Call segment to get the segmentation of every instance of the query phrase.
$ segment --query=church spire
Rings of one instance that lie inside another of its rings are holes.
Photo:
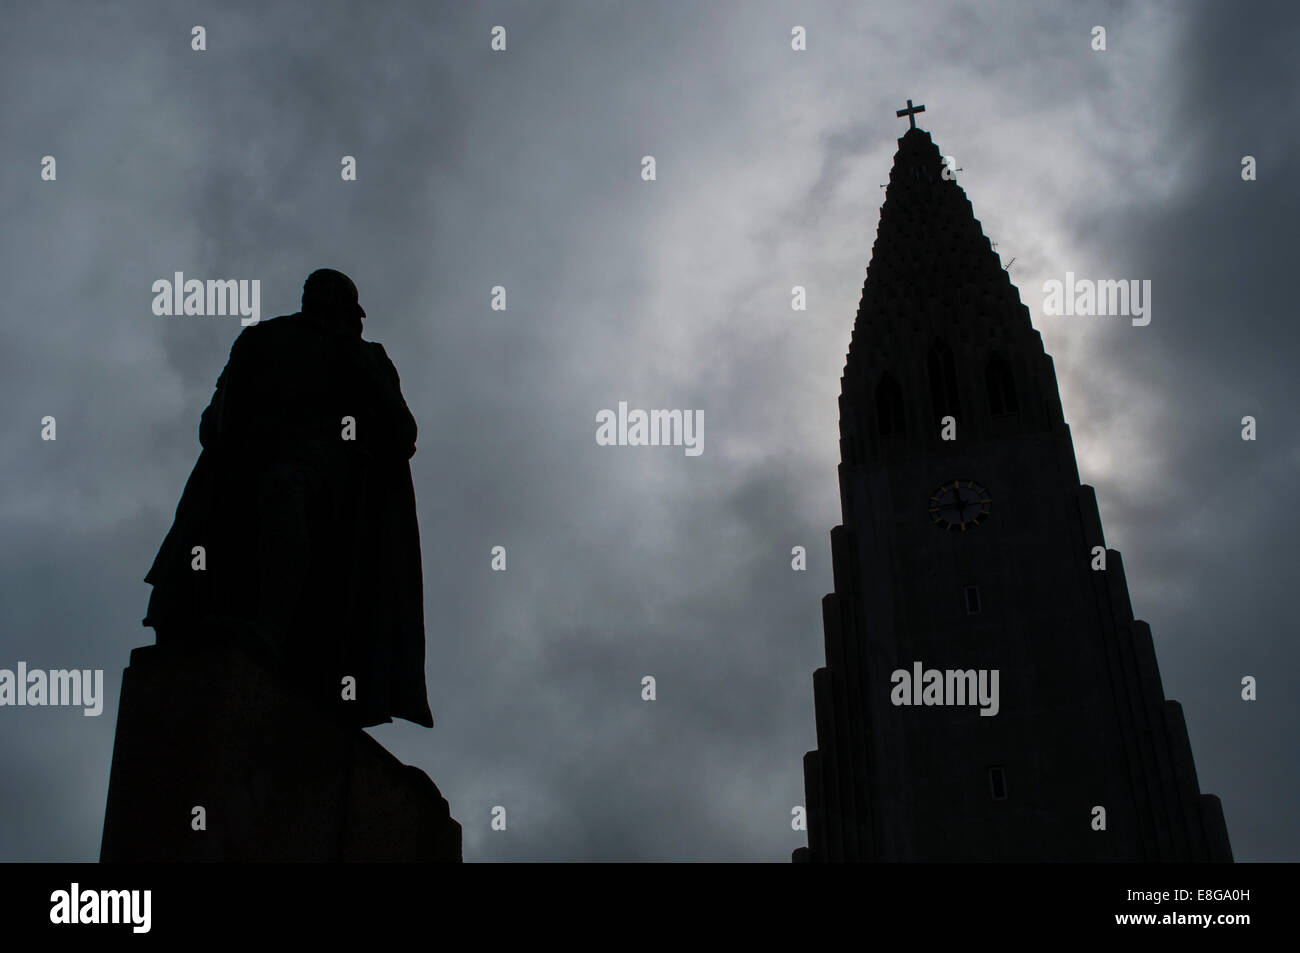
[[[965,306],[972,297],[1014,298],[1019,306],[1018,296],[983,230],[963,189],[957,184],[955,163],[944,157],[927,131],[914,126],[914,114],[923,108],[909,105],[908,109],[898,111],[898,116],[907,115],[912,125],[899,140],[890,175],[855,329],[893,311],[889,304],[901,299],[910,305],[909,310],[942,310],[953,321],[969,320],[970,308]]]
[[[956,162],[944,156],[927,131],[915,126],[915,117],[924,107],[910,103],[896,115],[909,118],[909,127],[899,139],[846,360],[841,397],[842,451],[846,460],[871,454],[880,414],[876,392],[886,371],[915,364],[938,341],[982,366],[997,349],[1042,353],[1041,340],[1031,326],[1029,313],[987,237],[957,177]],[[916,424],[930,416],[930,397],[925,383],[899,376],[910,412],[904,415]],[[1042,406],[1031,404],[1029,413],[1020,417],[1023,425],[1050,427],[1058,414],[1052,400]],[[1041,392],[1055,391],[1055,383],[1034,387]],[[1023,381],[1029,369],[1017,367]],[[916,427],[910,424],[905,431],[915,435]]]
[[[1200,794],[1181,708],[1163,696],[1149,627],[1133,616],[1119,552],[1106,549],[1094,492],[1080,482],[1051,359],[956,178],[954,166],[913,118],[922,108],[908,103],[909,126],[899,142],[850,344],[840,399],[842,525],[831,531],[835,591],[822,600],[826,663],[813,674],[817,747],[804,758],[809,844],[795,859],[914,861],[995,860],[1232,860],[1219,799]]]

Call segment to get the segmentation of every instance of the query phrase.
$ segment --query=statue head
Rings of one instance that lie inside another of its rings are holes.
[[[308,276],[303,287],[301,312],[333,328],[353,330],[359,337],[362,319],[366,317],[366,313],[359,303],[359,295],[356,286],[344,273],[331,269],[318,269]]]

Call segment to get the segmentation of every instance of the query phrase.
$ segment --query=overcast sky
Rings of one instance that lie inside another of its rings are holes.
[[[1084,481],[1096,486],[1108,545],[1123,552],[1135,614],[1151,624],[1167,697],[1182,701],[1202,790],[1220,795],[1237,860],[1300,860],[1295,544],[1300,532],[1295,280],[1298,9],[1289,3],[482,3],[230,3],[30,4],[8,12],[0,40],[2,253],[0,666],[104,668],[108,701],[99,719],[68,709],[0,708],[0,860],[94,860],[98,853],[122,668],[132,647],[150,642],[143,581],[198,452],[197,423],[239,328],[238,318],[155,317],[151,283],[168,276],[261,279],[263,318],[295,311],[306,273],[329,266],[353,276],[369,316],[365,334],[388,348],[421,431],[413,466],[423,544],[431,731],[404,723],[371,729],[384,746],[431,774],[464,827],[465,859],[784,860],[806,839],[790,827],[791,806],[804,803],[801,758],[815,743],[811,674],[824,661],[819,599],[832,588],[828,532],[838,521],[838,384],[896,142],[907,126],[893,112],[912,97],[1002,256],[1054,359]],[[1152,323],[1043,315],[1042,283],[1065,274],[1152,280]],[[704,410],[704,451],[596,446],[595,413],[628,405]],[[791,546],[808,547],[808,572],[790,571]],[[1240,678],[1258,676],[1258,702],[1240,700]],[[808,287],[808,311],[790,310],[792,285]],[[356,156],[358,181],[341,181],[341,156]],[[508,830],[489,830],[492,806],[507,807]],[[507,547],[508,571],[489,570],[494,545]],[[492,286],[507,288],[508,311],[490,310]],[[641,156],[657,159],[657,182],[641,181]],[[1246,414],[1258,418],[1258,441],[1239,439]],[[43,416],[57,417],[57,441],[39,439]],[[40,180],[42,156],[57,158],[57,181]],[[507,51],[488,49],[494,25],[506,27]],[[206,26],[207,51],[190,50],[193,25]],[[792,26],[807,28],[807,51],[791,51]],[[658,701],[640,700],[645,674],[657,678]],[[1089,48],[1095,24],[1107,28],[1106,52]],[[1258,160],[1258,181],[1240,177],[1245,154]]]

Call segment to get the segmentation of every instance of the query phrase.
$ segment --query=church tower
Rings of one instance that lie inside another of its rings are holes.
[[[1200,793],[1181,706],[1165,698],[1148,625],[1133,617],[1120,553],[1106,549],[1094,490],[1081,484],[1051,361],[1020,297],[928,132],[917,128],[909,100],[909,127],[896,153],[842,379],[840,403],[842,524],[831,531],[835,591],[823,599],[826,666],[813,673],[818,748],[804,756],[809,846],[794,852],[798,861],[1231,861],[1231,851],[1219,798]]]

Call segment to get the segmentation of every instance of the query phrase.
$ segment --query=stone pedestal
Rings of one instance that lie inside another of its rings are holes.
[[[101,849],[101,861],[461,861],[461,829],[433,781],[420,769],[401,763],[362,729],[338,726],[290,693],[236,641],[189,652],[151,646],[134,649],[123,679]],[[206,829],[195,830],[196,808],[202,808]]]

